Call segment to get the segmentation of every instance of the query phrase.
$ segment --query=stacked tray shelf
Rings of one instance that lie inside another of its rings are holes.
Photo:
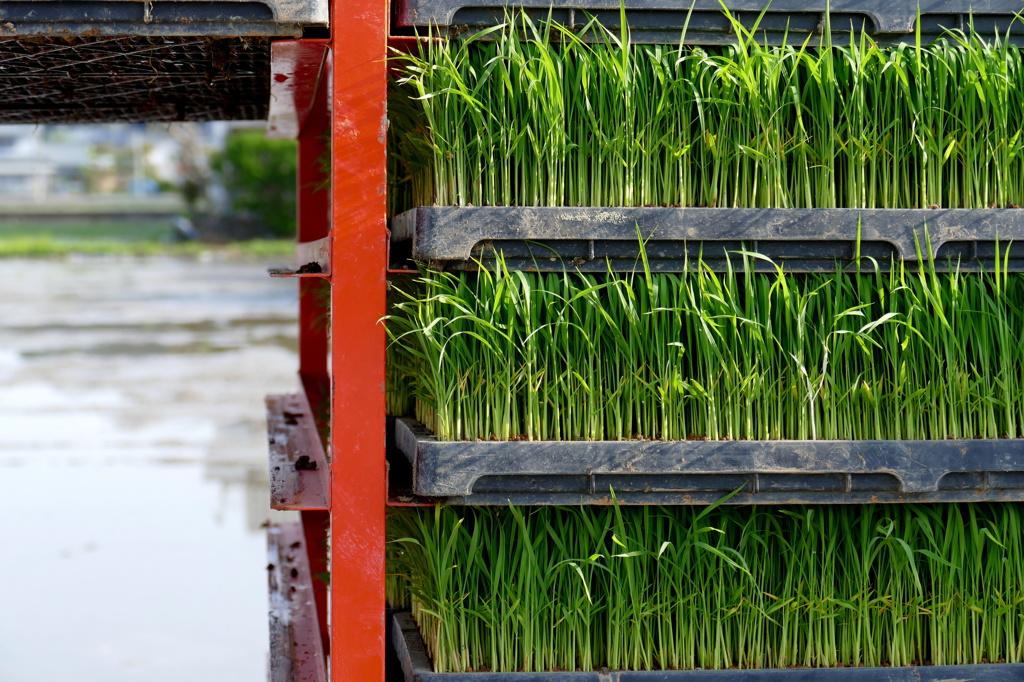
[[[440,441],[417,421],[405,417],[391,424],[392,460],[405,459],[411,472],[410,502],[470,505],[705,505],[728,498],[727,504],[818,504],[1024,502],[1024,439],[747,441]],[[698,257],[713,268],[738,267],[736,249],[762,253],[789,271],[889,268],[894,264],[992,271],[998,267],[1024,272],[1024,252],[1017,244],[1024,236],[1024,211],[1014,209],[944,210],[621,208],[420,207],[392,219],[393,254],[406,253],[439,269],[472,270],[491,263],[500,251],[509,270],[638,271],[642,241],[652,270],[675,272],[694,265]],[[550,680],[744,680],[748,679],[979,680],[1024,679],[1024,666],[1007,664],[937,667],[860,669],[561,673],[433,673],[406,615],[392,628],[407,682]],[[755,265],[773,269],[773,264],[754,259]]]
[[[529,505],[706,505],[726,499],[729,504],[822,504],[1024,502],[1024,438],[918,441],[654,441],[441,441],[414,419],[400,418],[388,423],[391,466],[411,471],[409,490],[393,491],[392,504]],[[652,272],[679,272],[701,263],[717,271],[740,267],[741,251],[768,257],[748,261],[757,270],[772,271],[777,265],[790,272],[869,271],[894,267],[1024,272],[1024,211],[1013,208],[968,209],[745,209],[629,207],[429,207],[410,209],[390,219],[392,270],[408,271],[411,260],[442,270],[473,270],[494,265],[499,256],[507,269],[528,271],[635,272],[642,268],[641,249]],[[1014,18],[1021,5],[996,0],[970,6],[948,2],[831,2],[826,22],[826,2],[774,1],[763,14],[764,2],[728,1],[729,9],[744,27],[758,26],[757,40],[817,44],[830,24],[834,44],[848,42],[852,29],[865,31],[880,44],[931,40],[947,29],[969,28],[1024,45],[1024,24]],[[392,639],[407,682],[507,682],[541,680],[640,682],[762,680],[1024,680],[1024,664],[874,668],[630,672],[626,671],[519,673],[435,673],[411,615],[398,613],[392,625]],[[648,0],[561,2],[524,0],[513,6],[580,31],[592,17],[614,30],[625,15],[633,42],[678,43],[685,23],[687,44],[728,44],[737,37],[717,0],[698,0],[692,5]],[[397,0],[394,20],[400,31],[463,36],[505,20],[505,7],[487,0]]]
[[[979,3],[960,3],[950,0],[912,1],[850,0],[829,2],[825,0],[776,0],[769,5],[761,0],[734,0],[727,3],[736,20],[748,29],[756,28],[759,39],[771,42],[818,43],[826,24],[826,10],[834,44],[849,42],[851,31],[867,31],[878,43],[913,42],[918,28],[927,41],[950,29],[965,29],[972,25],[980,33],[991,35],[996,32],[1014,42],[1024,42],[1024,25],[1014,21],[1015,14],[1021,10],[1020,4],[1007,0],[989,0]],[[563,25],[579,30],[593,17],[610,29],[619,29],[623,11],[635,42],[678,44],[685,25],[687,44],[727,44],[735,41],[736,35],[718,0],[697,0],[691,4],[654,0],[519,0],[507,5],[522,8],[537,17],[551,17]],[[433,28],[451,36],[464,35],[504,21],[506,3],[490,0],[398,0],[395,6],[395,20],[398,28],[424,33]]]
[[[412,494],[469,504],[607,504],[613,488],[622,504],[709,504],[738,489],[732,503],[826,503],[1024,501],[1024,440],[990,439],[927,441],[625,441],[443,442],[413,420],[398,420],[394,444],[412,466]],[[401,251],[441,269],[474,269],[492,262],[500,251],[508,268],[536,271],[633,271],[641,268],[641,240],[652,271],[680,271],[701,261],[712,268],[740,267],[738,249],[761,253],[789,271],[887,268],[898,262],[912,268],[931,258],[937,270],[957,268],[993,271],[998,265],[1012,271],[1024,271],[1024,213],[1016,209],[938,210],[623,208],[420,207],[392,219],[393,253]],[[773,264],[753,258],[753,267],[772,270]]]

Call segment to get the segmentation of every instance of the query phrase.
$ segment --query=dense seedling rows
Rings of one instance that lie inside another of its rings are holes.
[[[616,440],[625,439],[919,439],[1019,437],[1024,429],[1024,276],[1004,273],[937,273],[932,265],[915,274],[896,266],[891,272],[818,274],[754,273],[747,255],[736,259],[739,270],[718,274],[699,266],[683,274],[542,274],[483,269],[477,274],[422,271],[416,291],[396,300],[387,328],[392,336],[391,375],[414,400],[418,417],[442,439]],[[395,399],[392,410],[409,409]]]
[[[754,254],[736,253],[729,272],[715,273],[697,261],[680,274],[651,273],[645,260],[634,274],[524,273],[498,266],[473,274],[422,269],[418,278],[394,286],[389,319],[388,403],[391,414],[415,414],[442,440],[795,439],[1018,438],[1024,429],[1024,275],[992,273],[939,273],[932,261],[914,273],[899,265],[869,273],[797,274],[753,271]],[[627,37],[590,26],[602,39],[590,45],[559,26],[518,17],[466,41],[426,41],[417,54],[397,55],[391,101],[390,213],[416,205],[1007,208],[1024,203],[1024,71],[1020,49],[993,38],[951,33],[935,44],[880,48],[860,35],[848,47],[762,46],[737,24],[738,45],[719,48],[631,45]],[[1024,542],[1020,505],[769,507],[434,508],[393,510],[389,522],[389,600],[412,607],[437,671],[831,667],[1024,661]]]
[[[1024,660],[1024,539],[1018,505],[909,505],[776,508],[451,508],[394,511],[391,520],[393,597],[410,599],[438,671],[640,669],[947,664]]]
[[[428,42],[419,54],[396,56],[398,74],[390,107],[393,123],[394,171],[404,166],[407,184],[394,192],[416,205],[624,206],[964,208],[1008,207],[1024,203],[1024,73],[1020,48],[1000,43],[999,37],[953,34],[933,45],[878,47],[862,35],[849,47],[762,46],[738,24],[739,45],[719,48],[631,45],[628,38],[593,27],[604,39],[592,45],[556,25],[519,18],[467,40]]]

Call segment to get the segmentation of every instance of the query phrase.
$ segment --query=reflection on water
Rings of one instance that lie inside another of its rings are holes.
[[[260,264],[95,260],[78,262],[0,261],[0,512],[3,553],[0,576],[8,587],[0,611],[0,682],[162,680],[261,681],[266,679],[266,627],[265,540],[260,527],[269,517],[263,394],[295,390],[294,283],[267,278]]]

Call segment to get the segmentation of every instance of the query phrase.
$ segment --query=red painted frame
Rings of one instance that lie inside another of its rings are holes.
[[[381,321],[386,311],[387,232],[386,225],[386,130],[388,3],[377,0],[331,0],[331,39],[286,41],[274,50],[274,82],[269,136],[298,138],[298,242],[311,242],[328,237],[331,247],[329,274],[313,278],[299,278],[299,374],[315,418],[330,421],[330,511],[301,511],[325,653],[330,652],[328,678],[334,682],[383,682],[385,675],[385,519],[387,487],[385,449],[385,333]],[[324,154],[329,155],[330,191],[318,191],[324,184]],[[330,569],[330,589],[314,578]],[[322,295],[325,285],[330,289],[329,308]],[[331,48],[324,61],[324,46]]]
[[[386,472],[385,447],[385,331],[380,321],[386,311],[386,128],[388,3],[377,0],[332,0],[331,138],[331,223],[332,227],[331,290],[331,440],[332,464],[331,505],[330,676],[332,682],[384,682],[385,652],[384,612]]]

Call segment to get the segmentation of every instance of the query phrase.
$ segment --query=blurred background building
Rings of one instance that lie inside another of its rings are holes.
[[[212,122],[204,123],[77,125],[0,125],[0,231],[5,221],[18,223],[60,220],[154,220],[166,225],[172,238],[198,238],[213,241],[290,235],[294,229],[294,147],[291,141],[264,140],[262,122]]]

